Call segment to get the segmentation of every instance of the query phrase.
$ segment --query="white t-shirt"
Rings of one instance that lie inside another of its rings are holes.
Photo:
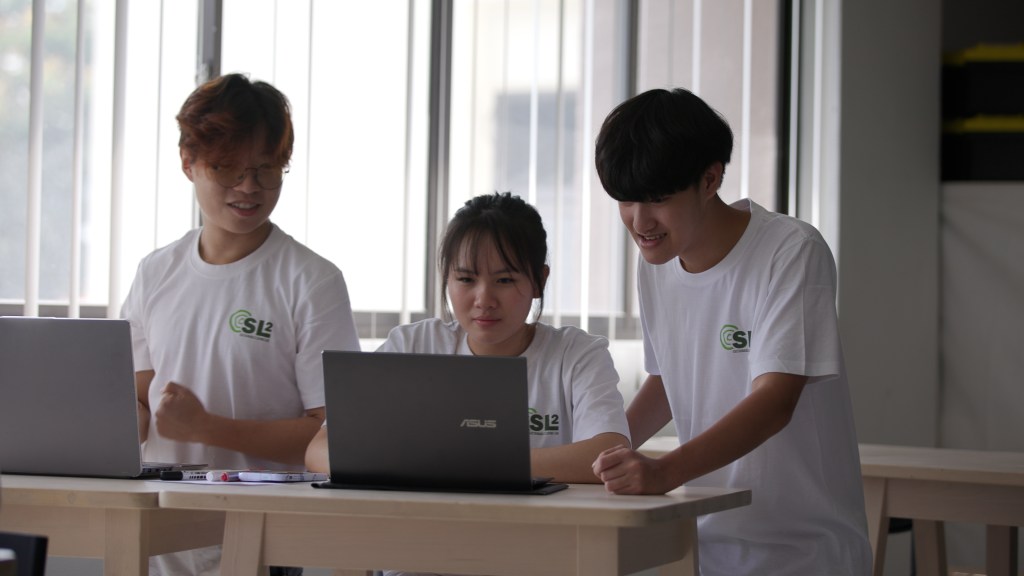
[[[224,265],[212,265],[199,258],[198,244],[200,229],[192,230],[179,240],[146,256],[141,262],[121,313],[132,325],[135,369],[156,371],[149,393],[150,408],[156,411],[164,384],[173,380],[194,392],[209,412],[232,419],[288,419],[302,416],[305,410],[325,406],[321,354],[324,349],[359,350],[359,345],[344,277],[338,268],[274,226],[266,241],[257,250],[240,261]],[[175,441],[159,436],[152,418],[143,456],[150,461],[207,463],[212,469],[287,468],[291,466],[208,445]]]
[[[531,447],[536,448],[562,445],[588,439],[605,432],[614,432],[630,438],[622,398],[618,388],[619,378],[608,350],[608,341],[573,327],[556,328],[537,322],[534,338],[522,356],[527,358],[529,414]],[[429,319],[392,329],[387,339],[377,350],[384,352],[444,354],[471,354],[466,335],[456,322],[444,322],[438,319]]]
[[[703,575],[865,575],[871,571],[871,552],[867,538],[859,455],[836,315],[836,271],[831,252],[817,230],[802,221],[767,211],[746,199],[733,206],[751,211],[750,223],[738,243],[719,264],[697,275],[684,271],[677,258],[663,265],[652,265],[641,259],[637,269],[647,372],[662,376],[679,439],[684,443],[709,428],[751,392],[754,378],[770,371],[810,376],[790,424],[758,448],[727,466],[688,483],[692,486],[723,486],[752,489],[752,505],[699,519],[701,571]]]

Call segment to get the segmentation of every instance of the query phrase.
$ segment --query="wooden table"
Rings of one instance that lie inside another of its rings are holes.
[[[680,445],[677,437],[673,436],[653,436],[637,450],[641,453],[654,458],[660,458]]]
[[[986,567],[988,576],[1014,576],[1018,574],[1018,527],[1024,525],[1024,453],[1017,453],[866,444],[860,444],[860,455],[869,537],[874,555],[874,575],[883,575],[887,537],[890,517],[912,519],[916,569],[918,574],[948,574],[943,522],[956,522],[986,525]],[[676,437],[653,437],[639,449],[651,457],[659,457],[679,446]]]
[[[947,574],[943,522],[958,522],[986,525],[986,567],[988,576],[1017,575],[1018,552],[1017,547],[1018,527],[1024,525],[1024,453],[1017,453],[862,444],[860,452],[870,539],[875,556],[874,575],[881,575],[884,563],[888,519],[892,517],[911,518],[913,523],[916,568],[919,574]]]
[[[148,559],[150,555],[218,544],[223,536],[224,514],[215,512],[159,510],[159,492],[164,483],[150,481],[10,475],[4,474],[1,481],[0,529],[48,535],[48,553],[52,555],[98,558],[104,559],[104,575],[148,575]]]
[[[336,574],[361,575],[376,569],[389,569],[505,575],[620,575],[662,565],[661,575],[694,575],[698,573],[696,517],[746,505],[752,500],[749,490],[705,489],[680,489],[664,496],[614,496],[600,486],[572,485],[568,490],[545,496],[495,495],[315,489],[304,483],[284,485],[236,486],[172,485],[159,494],[162,508],[226,512],[222,575],[263,574],[267,565],[319,566],[337,569]]]

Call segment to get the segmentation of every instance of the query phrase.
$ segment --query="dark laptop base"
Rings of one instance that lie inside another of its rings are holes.
[[[311,484],[316,488],[360,490],[378,490],[424,492],[466,493],[487,494],[539,495],[548,495],[568,488],[568,484],[563,483],[551,482],[545,479],[539,479],[531,489],[470,488],[444,487],[422,487],[412,486],[404,487],[400,486],[359,484],[325,481]]]
[[[162,472],[169,471],[200,470],[207,468],[208,464],[182,464],[143,462],[141,468],[137,473],[115,474],[103,472],[99,473],[72,471],[55,471],[48,468],[40,470],[28,469],[20,469],[14,470],[2,469],[3,474],[18,475],[46,476],[92,478],[105,478],[139,480],[148,480],[159,479]]]

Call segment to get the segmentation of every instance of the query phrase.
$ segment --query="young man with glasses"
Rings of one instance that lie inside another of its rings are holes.
[[[286,469],[302,467],[306,446],[320,428],[325,414],[321,354],[322,349],[360,349],[344,277],[338,268],[280,230],[269,219],[279,199],[294,140],[287,97],[270,85],[234,73],[206,82],[188,97],[177,116],[180,132],[179,148],[183,173],[193,183],[203,226],[143,258],[121,312],[132,324],[139,410],[139,429],[147,461],[202,462],[215,469]],[[162,573],[216,574],[219,564],[219,548],[159,558]]]

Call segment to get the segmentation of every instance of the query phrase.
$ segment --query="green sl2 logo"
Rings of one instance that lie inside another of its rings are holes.
[[[538,434],[542,435],[557,434],[559,431],[559,414],[544,414],[538,413],[536,409],[530,407],[529,412],[529,429],[532,434]]]
[[[229,328],[234,332],[246,337],[266,341],[270,339],[273,326],[273,322],[255,319],[250,312],[244,309],[240,309],[229,316]]]
[[[748,352],[752,341],[752,331],[745,331],[739,330],[737,326],[729,324],[725,324],[720,331],[720,344],[726,351],[739,352]]]

